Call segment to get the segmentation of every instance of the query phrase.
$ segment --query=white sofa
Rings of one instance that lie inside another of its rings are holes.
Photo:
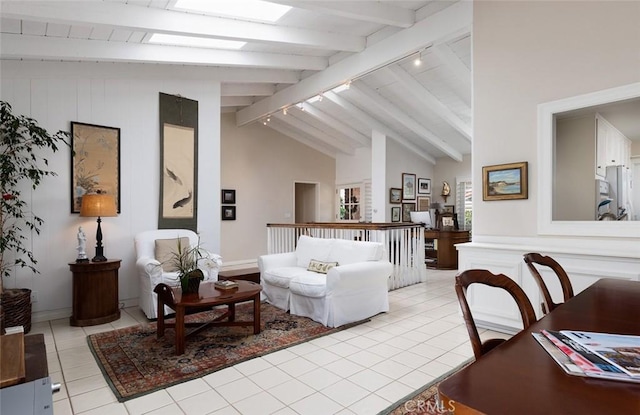
[[[139,281],[139,306],[149,319],[157,319],[157,295],[152,291],[158,283],[164,283],[171,286],[178,285],[178,272],[165,272],[162,268],[162,264],[155,258],[156,248],[156,240],[167,240],[188,237],[190,247],[198,246],[199,238],[195,232],[185,229],[163,229],[141,232],[135,236],[134,241],[137,259],[136,265]],[[198,266],[203,272],[206,280],[217,280],[218,271],[222,263],[221,256],[205,251],[208,257],[200,260]],[[165,315],[174,311],[165,307]]]
[[[261,274],[261,280],[263,299],[281,309],[290,310],[291,314],[308,317],[329,327],[335,327],[364,319],[389,310],[388,295],[388,279],[392,272],[392,265],[386,258],[383,243],[334,239],[314,238],[302,235],[299,239],[294,252],[259,256],[258,263]],[[307,269],[311,260],[326,262],[338,262],[337,266],[330,268],[326,274],[311,271]]]

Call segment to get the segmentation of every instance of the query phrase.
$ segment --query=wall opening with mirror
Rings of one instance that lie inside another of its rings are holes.
[[[640,156],[640,82],[619,87],[542,104],[538,108],[538,147],[540,162],[539,189],[538,231],[542,234],[607,236],[637,236],[640,231],[640,206],[633,202],[640,199],[640,183],[634,184],[635,169],[638,165],[636,156]]]

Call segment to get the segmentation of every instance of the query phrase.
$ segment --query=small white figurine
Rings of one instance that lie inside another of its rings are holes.
[[[86,236],[82,228],[82,226],[79,226],[77,236],[78,244],[77,248],[78,252],[78,258],[77,256],[76,262],[87,262],[88,258],[85,251],[86,247]]]

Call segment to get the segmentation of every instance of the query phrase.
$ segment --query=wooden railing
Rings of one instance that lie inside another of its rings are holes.
[[[300,234],[321,238],[330,238],[382,242],[385,248],[389,260],[393,266],[393,272],[389,280],[389,286],[390,290],[426,281],[424,234],[423,228],[419,224],[375,223],[312,223],[284,224],[267,224],[268,250],[269,254],[294,251]]]

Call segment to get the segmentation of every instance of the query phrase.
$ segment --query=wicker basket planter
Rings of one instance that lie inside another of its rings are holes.
[[[25,334],[29,332],[31,328],[31,289],[5,289],[2,294],[1,300],[2,306],[2,312],[4,319],[1,326],[4,328],[16,326],[23,326]]]

